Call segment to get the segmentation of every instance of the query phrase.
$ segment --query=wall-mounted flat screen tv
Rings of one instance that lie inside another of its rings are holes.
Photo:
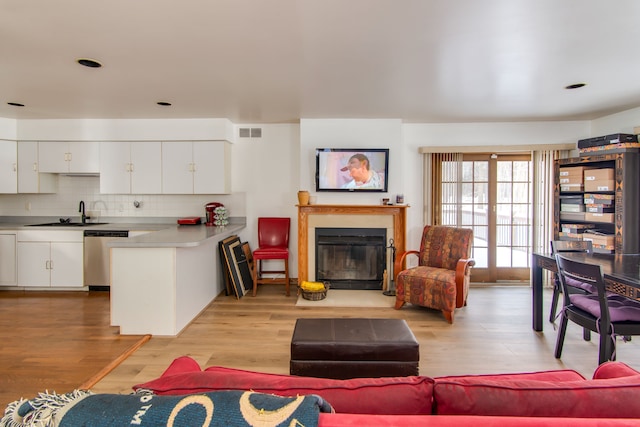
[[[361,192],[388,192],[389,149],[353,149],[331,148],[317,148],[316,153],[316,191]]]

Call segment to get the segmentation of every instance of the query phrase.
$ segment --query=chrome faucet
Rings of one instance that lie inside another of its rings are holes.
[[[79,205],[79,209],[78,212],[81,212],[81,221],[82,223],[86,223],[86,220],[90,218],[86,216],[85,211],[85,205],[84,201],[80,201]]]

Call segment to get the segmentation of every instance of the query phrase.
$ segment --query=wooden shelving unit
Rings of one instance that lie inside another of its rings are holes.
[[[559,160],[555,162],[554,211],[554,239],[558,239],[563,224],[570,223],[593,223],[599,229],[615,235],[615,254],[622,254],[640,253],[640,149],[633,148],[616,153],[606,153]],[[613,223],[583,221],[572,219],[562,219],[560,210],[561,196],[570,195],[583,195],[587,193],[613,194],[615,210]],[[584,166],[590,169],[607,168],[614,168],[614,175],[615,187],[613,191],[583,191],[561,192],[560,175],[560,168],[576,167],[577,166]]]

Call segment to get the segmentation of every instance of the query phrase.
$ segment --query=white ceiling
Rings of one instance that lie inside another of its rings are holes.
[[[141,0],[0,0],[0,117],[24,119],[46,118],[228,118],[236,123],[296,122],[301,118],[398,118],[410,122],[467,122],[592,119],[640,105],[640,0]],[[97,59],[105,65],[99,69],[84,68],[74,61],[81,57]],[[587,82],[587,87],[571,91],[563,89],[568,84]],[[171,101],[172,107],[159,107],[156,101]],[[25,107],[10,107],[7,102],[21,102]]]

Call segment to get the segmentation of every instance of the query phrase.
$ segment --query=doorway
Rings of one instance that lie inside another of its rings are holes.
[[[532,164],[530,154],[483,154],[473,153],[444,156],[434,168],[434,190],[433,194],[434,224],[473,228],[474,234],[472,255],[476,262],[472,272],[471,280],[475,282],[510,282],[528,280],[532,246]]]

